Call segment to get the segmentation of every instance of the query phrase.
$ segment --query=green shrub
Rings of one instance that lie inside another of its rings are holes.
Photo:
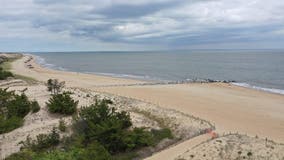
[[[16,116],[24,118],[22,117],[24,117],[28,114],[30,110],[30,106],[31,104],[26,95],[24,93],[20,95],[15,95],[14,93],[14,99],[9,102],[8,105],[7,110],[8,108],[8,117]]]
[[[5,159],[8,160],[112,160],[112,158],[108,151],[104,149],[104,147],[97,143],[94,143],[84,148],[73,147],[67,150],[66,151],[53,149],[48,152],[34,152],[31,150],[26,149],[14,154]]]
[[[7,119],[4,118],[3,115],[0,115],[0,134],[9,132],[17,128],[22,126],[23,124],[23,118],[19,117],[13,116]]]
[[[124,133],[126,129],[132,125],[131,123],[129,114],[125,112],[116,112],[115,109],[108,106],[111,102],[107,100],[100,101],[96,101],[95,104],[88,107],[83,107],[79,113],[78,122],[79,120],[76,130],[82,132],[86,141],[97,141],[101,144],[108,150],[112,152],[123,150],[126,146],[123,146],[121,137]]]
[[[15,95],[14,91],[8,91],[7,92],[8,88],[4,89],[0,88],[0,109],[2,110],[0,110],[3,114],[5,111],[5,107],[6,109],[8,105],[8,101],[9,102],[14,99],[14,95]]]
[[[127,147],[126,149],[129,150],[129,149],[131,150],[143,147],[148,146],[154,145],[154,141],[152,133],[148,131],[144,131],[146,130],[143,128],[135,128],[131,131],[128,131],[128,135],[127,133],[123,138],[123,141]]]
[[[7,91],[7,87],[6,89],[1,89],[0,87],[0,134],[8,132],[21,126],[22,126],[23,122],[23,118],[29,113],[32,107],[33,103],[37,103],[36,101],[32,102],[30,102],[25,94],[23,92],[21,95],[17,95],[14,91]]]
[[[35,113],[39,111],[40,109],[40,107],[37,101],[32,101],[31,104],[31,109],[32,113]]]
[[[126,152],[117,154],[112,157],[112,160],[129,160],[138,159],[136,158],[140,155],[134,151],[129,151],[131,152]]]
[[[9,77],[13,77],[13,74],[11,72],[3,70],[2,66],[1,68],[0,66],[0,80],[4,80],[8,78]]]
[[[64,120],[62,119],[60,119],[59,122],[58,128],[61,132],[65,132],[66,130],[66,124]]]
[[[60,141],[60,136],[54,127],[52,131],[50,134],[39,134],[36,138],[36,140],[33,140],[28,136],[26,140],[19,143],[22,144],[21,150],[22,149],[29,149],[33,151],[41,151],[45,149],[47,149],[54,146],[58,145]]]
[[[139,157],[137,150],[143,147],[156,145],[161,140],[165,138],[171,138],[173,137],[169,129],[154,130],[148,131],[143,128],[130,128],[132,125],[129,113],[123,111],[119,112],[116,109],[109,106],[113,102],[109,100],[101,100],[88,107],[83,107],[75,119],[73,126],[73,134],[69,137],[63,138],[61,145],[56,148],[55,148],[59,143],[59,135],[54,128],[51,134],[41,134],[37,136],[36,140],[32,140],[28,136],[26,141],[22,142],[23,146],[20,152],[9,157],[8,160],[14,160],[18,158],[21,160],[68,160],[90,160],[88,159],[97,160],[130,160]],[[65,121],[60,120],[59,125],[59,130],[65,130]],[[64,129],[60,129],[63,125]]]
[[[63,81],[64,82],[60,82],[56,79],[48,79],[47,84],[46,82],[47,90],[49,91],[53,94],[59,94],[64,86],[65,86],[65,82]]]
[[[58,94],[52,95],[52,96],[46,104],[47,104],[48,110],[52,113],[58,113],[68,115],[70,115],[76,112],[77,107],[78,103],[78,101],[73,100],[69,93],[65,92],[61,93],[63,94]]]
[[[111,155],[109,153],[103,146],[96,142],[94,142],[90,144],[85,148],[87,149],[82,150],[82,151],[78,156],[78,160],[91,160],[89,159],[96,160],[111,160]]]
[[[159,143],[160,141],[166,138],[172,139],[173,137],[173,136],[170,129],[166,128],[162,129],[158,129],[160,130],[152,129],[151,131],[154,137],[155,144]]]
[[[4,159],[7,160],[31,160],[35,159],[33,158],[35,155],[35,153],[29,150],[23,150],[17,153],[15,153]]]
[[[108,107],[112,102],[108,100],[95,101],[97,102],[95,104],[88,107],[83,107],[79,113],[76,124],[74,125],[75,131],[79,134],[84,136],[85,142],[89,142],[96,141],[102,145],[112,154],[132,150],[146,146],[154,145],[154,141],[152,133],[148,131],[146,131],[142,128],[135,128],[132,130],[129,129],[132,125],[129,113],[125,112],[126,111],[117,112],[115,108]]]

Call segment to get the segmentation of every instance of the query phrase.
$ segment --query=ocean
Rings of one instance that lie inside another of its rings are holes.
[[[161,81],[170,81],[191,80],[196,79],[200,80],[204,79],[223,80],[236,81],[235,85],[243,86],[275,93],[284,94],[284,50],[191,50],[187,51],[153,51],[137,52],[133,51],[121,52],[66,52],[30,53],[37,57],[36,61],[44,67],[47,67],[53,69],[70,71],[87,73],[117,77]]]

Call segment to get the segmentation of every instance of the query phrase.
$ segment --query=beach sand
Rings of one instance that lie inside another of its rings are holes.
[[[148,86],[113,87],[98,88],[99,90],[124,96],[143,100],[149,102],[154,103],[167,108],[170,108],[208,120],[217,126],[215,127],[219,133],[238,132],[253,136],[257,135],[264,138],[267,137],[277,141],[284,142],[284,96],[257,91],[249,89],[243,88],[228,84],[217,83],[195,84],[162,85]]]
[[[86,74],[72,72],[56,71],[40,67],[33,59],[29,63],[24,63],[29,59],[29,55],[12,63],[12,72],[21,75],[31,77],[40,81],[45,82],[50,78],[56,78],[62,81],[66,81],[67,87],[76,87],[114,94],[137,99],[159,105],[159,107],[173,109],[188,114],[196,116],[209,121],[215,125],[218,133],[220,134],[232,132],[237,132],[253,136],[258,135],[259,137],[272,139],[278,142],[284,142],[284,96],[240,87],[225,83],[197,83],[185,84],[163,85],[139,85],[147,82],[137,80],[116,78]],[[165,155],[171,155],[171,157],[177,157],[198,142],[203,142],[207,137],[203,136],[185,142],[156,154],[148,159],[172,159]],[[32,65],[34,68],[27,67],[28,64]],[[133,86],[121,86],[123,85],[135,85]]]

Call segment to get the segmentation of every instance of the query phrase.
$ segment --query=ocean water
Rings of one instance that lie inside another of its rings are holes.
[[[284,94],[284,50],[192,50],[190,51],[166,51],[144,52],[60,52],[38,53],[31,53],[37,56],[37,62],[41,64],[42,66],[54,69],[78,72],[90,73],[118,77],[123,77],[147,80],[166,81],[173,81],[195,79],[231,80],[236,81],[234,84],[246,87],[250,87],[255,89]]]

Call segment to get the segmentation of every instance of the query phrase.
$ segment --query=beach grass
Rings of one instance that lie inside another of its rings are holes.
[[[6,61],[0,64],[0,67],[4,68],[2,69],[4,70],[13,72],[11,71],[12,67],[12,62],[14,62],[14,61],[19,59],[23,57],[23,55],[22,54],[18,54],[20,55],[13,57],[15,58],[10,58]],[[38,82],[37,80],[31,77],[26,76],[22,75],[16,74],[13,73],[13,74],[16,79],[20,79],[28,83],[29,84],[34,84]]]
[[[35,79],[31,77],[20,75],[18,74],[14,74],[14,76],[16,79],[20,79],[28,83],[29,84],[36,84],[38,81]]]
[[[0,67],[4,68],[2,69],[5,70],[9,70],[7,71],[11,70],[12,66],[11,67],[11,62],[12,62],[17,59],[19,58],[12,58],[8,59],[8,60],[3,62],[3,63],[0,64]]]
[[[154,121],[156,121],[161,128],[171,128],[169,127],[169,123],[168,121],[164,119],[159,117],[152,114],[151,113],[151,112],[139,110],[140,109],[132,109],[131,111],[136,113],[141,114],[146,117]]]

